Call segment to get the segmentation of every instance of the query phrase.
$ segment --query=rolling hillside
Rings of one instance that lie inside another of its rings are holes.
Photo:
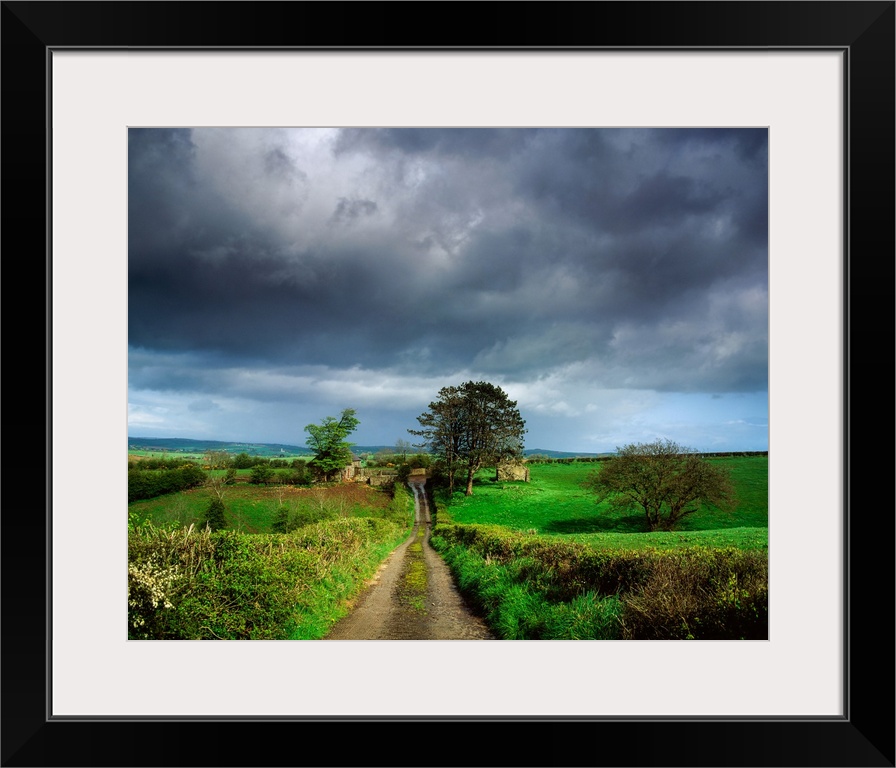
[[[155,438],[128,436],[128,450],[144,450],[177,453],[203,453],[207,451],[224,451],[230,453],[239,453],[244,452],[252,455],[273,457],[282,454],[295,455],[312,454],[308,447],[289,444],[248,443],[180,438]],[[535,455],[558,458],[591,457],[610,454],[579,453],[542,449],[525,449],[525,456]],[[356,445],[352,448],[356,454],[367,453],[375,453],[382,450],[391,451],[395,447],[390,445],[374,445],[370,446]]]

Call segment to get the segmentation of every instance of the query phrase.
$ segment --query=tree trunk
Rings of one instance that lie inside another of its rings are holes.
[[[473,481],[475,470],[472,466],[468,471],[467,477],[465,496],[473,496]]]
[[[655,527],[654,522],[651,517],[650,511],[647,505],[643,505],[643,509],[644,509],[647,526],[649,531],[654,531]]]

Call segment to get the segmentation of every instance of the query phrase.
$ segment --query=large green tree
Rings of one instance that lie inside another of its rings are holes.
[[[598,501],[608,501],[615,509],[643,512],[647,527],[650,531],[664,530],[671,531],[687,516],[697,513],[704,505],[728,510],[734,503],[734,490],[727,471],[703,458],[694,449],[683,447],[669,439],[659,439],[649,443],[631,444],[618,448],[615,457],[601,463],[601,467],[586,480],[584,486],[596,492]]]
[[[428,411],[417,417],[422,429],[407,431],[414,435],[423,437],[423,442],[418,445],[425,448],[443,464],[448,479],[449,493],[453,493],[456,475],[461,463],[463,434],[463,399],[461,387],[449,386],[441,388],[436,400],[430,403]]]
[[[458,386],[442,387],[436,400],[430,403],[428,411],[417,417],[421,429],[408,431],[412,434],[423,437],[425,441],[421,445],[427,447],[445,466],[450,492],[453,492],[457,474],[463,472],[466,476],[466,495],[473,495],[473,477],[483,467],[497,464],[507,459],[522,457],[525,424],[516,405],[500,387],[484,381],[469,381]]]
[[[353,444],[346,441],[347,437],[356,429],[360,422],[356,417],[355,409],[344,409],[339,420],[329,415],[318,424],[309,424],[304,429],[309,435],[305,443],[316,455],[308,464],[326,480],[331,480],[335,474],[351,463],[352,459],[351,447]]]

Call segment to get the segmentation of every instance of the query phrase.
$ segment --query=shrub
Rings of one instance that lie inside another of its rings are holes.
[[[248,469],[255,465],[255,460],[243,451],[235,456],[232,461],[232,467],[236,469]]]
[[[624,597],[620,620],[624,639],[768,639],[767,610],[768,603],[767,554],[730,548],[715,550],[694,548],[690,550],[664,552],[650,559],[641,583]]]
[[[206,472],[191,463],[176,469],[153,470],[133,469],[128,471],[128,501],[142,500],[199,486],[206,481]]]
[[[148,523],[138,526],[133,518],[129,516],[128,555],[128,638],[133,639],[160,639],[168,636],[173,612],[180,597],[206,558],[210,557],[213,548],[210,530],[197,530],[192,526],[184,529],[156,527]]]
[[[183,489],[193,488],[204,484],[206,480],[206,473],[200,468],[194,465],[190,464],[183,467],[180,471],[180,477]]]
[[[407,463],[411,468],[426,468],[430,467],[432,460],[431,455],[424,453],[418,453],[412,455],[408,458]]]
[[[313,475],[304,462],[297,466],[294,465],[291,469],[281,471],[278,475],[282,484],[299,485],[310,485],[313,481]]]
[[[174,586],[178,577],[177,567],[163,565],[156,557],[143,562],[128,562],[128,598],[129,636],[151,636],[157,632],[159,624],[158,617],[162,611],[173,608],[171,601]]]
[[[220,498],[213,497],[206,511],[202,523],[202,528],[207,528],[212,532],[220,530],[226,526],[225,515],[225,506]]]
[[[280,505],[276,513],[271,528],[274,533],[286,533],[294,529],[294,523],[290,519],[290,511],[288,507],[284,505]]]
[[[268,465],[255,465],[252,469],[250,475],[250,482],[254,484],[268,484],[274,479],[275,475],[274,469]]]

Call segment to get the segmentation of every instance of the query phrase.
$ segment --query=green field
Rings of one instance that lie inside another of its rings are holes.
[[[457,490],[449,500],[445,495],[437,496],[440,523],[501,525],[514,530],[543,535],[561,535],[569,539],[601,547],[675,547],[696,544],[707,546],[733,546],[741,548],[768,548],[768,456],[746,456],[708,459],[729,469],[737,494],[736,508],[730,513],[706,509],[685,518],[677,531],[647,533],[641,514],[621,514],[606,504],[596,504],[594,494],[580,486],[592,472],[599,471],[600,463],[530,464],[530,482],[514,481],[493,481],[493,470],[481,471],[476,479],[473,496],[467,497]]]
[[[245,533],[272,533],[272,524],[281,505],[296,513],[301,512],[309,519],[329,519],[339,517],[364,517],[379,513],[385,516],[392,501],[387,493],[358,483],[308,488],[289,486],[259,486],[246,483],[237,483],[224,490],[225,517],[228,529]],[[175,524],[179,526],[199,525],[212,498],[212,492],[206,488],[198,488],[133,502],[128,505],[129,517],[138,523],[148,521],[157,526]]]
[[[495,481],[493,469],[480,472],[472,496],[435,489],[435,523],[431,542],[453,571],[459,588],[501,639],[768,639],[768,456],[736,456],[707,459],[729,468],[738,501],[730,513],[706,509],[686,518],[678,531],[648,533],[642,516],[600,504],[581,484],[602,466],[599,462],[529,463],[530,481]],[[407,536],[413,517],[413,499],[404,486],[397,487],[394,499],[387,491],[356,483],[297,486],[264,486],[240,482],[223,487],[226,530],[211,534],[200,526],[215,491],[207,486],[129,503],[129,636],[146,638],[321,639],[384,557]],[[284,507],[299,527],[284,535],[273,528]]]
[[[436,523],[431,541],[453,572],[462,593],[475,605],[500,639],[582,639],[603,640],[684,639],[731,640],[768,638],[768,456],[708,457],[729,469],[737,500],[730,514],[704,508],[683,520],[678,530],[650,533],[643,515],[616,511],[581,485],[602,463],[529,463],[530,481],[495,481],[491,470],[478,474],[473,495],[436,493]]]

